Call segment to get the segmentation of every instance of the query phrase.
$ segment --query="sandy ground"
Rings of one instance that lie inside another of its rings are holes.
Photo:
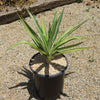
[[[57,8],[52,10],[37,14],[36,17],[39,22],[40,22],[40,18],[44,20],[46,24],[46,27],[48,27],[48,23],[52,21],[54,13],[56,10],[58,12],[58,16],[60,14],[63,8],[65,8],[64,13],[63,19],[61,25],[59,35],[61,35],[69,26],[78,24],[84,20],[89,18],[90,20],[81,27],[76,31],[72,33],[72,36],[82,36],[90,38],[88,39],[90,40],[85,40],[85,43],[80,46],[90,47],[92,47],[91,48],[87,50],[74,52],[66,54],[65,54],[67,57],[69,62],[69,66],[66,72],[66,74],[64,84],[64,91],[67,95],[68,96],[63,97],[62,95],[60,99],[57,100],[100,100],[100,9],[94,8],[90,8],[86,6],[82,3],[78,4],[79,3],[74,3],[72,4],[60,7]],[[31,100],[28,98],[32,98],[32,100],[37,100],[33,98],[35,96],[32,84],[33,80],[32,79],[32,74],[30,71],[28,63],[29,63],[29,59],[37,52],[31,48],[27,45],[22,44],[22,45],[16,47],[11,50],[7,51],[7,48],[13,44],[19,41],[24,40],[32,41],[29,35],[24,28],[22,23],[18,21],[5,25],[1,25],[0,28],[0,100]],[[27,20],[26,21],[35,28],[32,22],[29,17],[25,19]]]

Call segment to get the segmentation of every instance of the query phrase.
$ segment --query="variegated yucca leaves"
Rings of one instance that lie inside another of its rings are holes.
[[[20,44],[27,44],[29,45],[34,49],[38,51],[42,54],[43,54],[46,59],[47,63],[50,63],[53,58],[57,55],[66,53],[79,50],[87,49],[89,47],[85,47],[75,48],[75,47],[83,43],[83,42],[76,43],[71,45],[65,46],[63,45],[73,40],[80,39],[88,39],[85,37],[80,37],[76,36],[68,37],[71,33],[77,29],[86,22],[87,22],[88,19],[84,21],[78,25],[74,27],[74,26],[69,27],[61,36],[57,38],[57,36],[59,32],[59,26],[60,26],[64,11],[64,8],[62,11],[59,17],[57,17],[57,12],[55,13],[52,24],[49,23],[49,26],[48,33],[45,27],[44,21],[42,19],[41,22],[41,27],[38,23],[34,15],[32,15],[28,9],[26,9],[33,22],[37,29],[38,33],[38,34],[34,31],[26,21],[20,16],[19,17],[21,21],[24,25],[25,28],[31,37],[33,41],[33,43],[32,43],[28,41],[21,41],[15,44],[8,48],[8,50]]]

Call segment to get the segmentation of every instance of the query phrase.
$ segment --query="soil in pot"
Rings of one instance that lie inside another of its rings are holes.
[[[43,55],[39,54],[38,55],[34,57],[31,61],[32,62],[31,66],[33,70],[39,74],[45,75],[49,75],[56,74],[62,71],[62,69],[63,71],[66,66],[66,61],[64,57],[65,56],[60,55],[56,56],[51,62],[52,63],[48,64],[47,65],[45,57]]]

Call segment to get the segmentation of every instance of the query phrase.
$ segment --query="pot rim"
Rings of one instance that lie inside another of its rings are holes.
[[[35,54],[31,57],[31,58],[29,62],[29,66],[31,70],[34,74],[39,76],[42,77],[50,77],[48,78],[53,77],[55,77],[61,75],[63,73],[64,73],[68,66],[68,60],[66,56],[62,54],[62,55],[65,59],[66,61],[66,65],[63,70],[58,73],[50,75],[46,75],[40,74],[33,70],[33,68],[31,66],[31,59],[35,57],[37,55],[41,53],[39,52]]]

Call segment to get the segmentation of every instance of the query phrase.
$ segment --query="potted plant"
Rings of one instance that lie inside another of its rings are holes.
[[[33,41],[33,43],[32,43],[28,41],[22,41],[15,44],[8,48],[8,50],[20,44],[22,44],[24,43],[29,45],[34,49],[38,51],[40,53],[35,54],[30,60],[29,65],[31,70],[32,70],[34,77],[35,86],[39,96],[43,99],[46,100],[55,100],[60,94],[63,90],[64,76],[66,68],[67,70],[68,65],[68,61],[66,57],[62,54],[68,53],[74,51],[80,50],[87,49],[87,47],[79,48],[72,48],[84,43],[82,42],[76,43],[71,45],[65,46],[63,45],[73,40],[80,39],[88,39],[85,37],[76,37],[78,36],[72,37],[68,37],[71,33],[77,29],[88,20],[88,19],[84,21],[78,25],[74,27],[74,26],[69,27],[60,37],[57,37],[58,31],[59,33],[59,28],[62,18],[64,12],[64,8],[62,11],[59,17],[57,17],[57,12],[55,13],[54,18],[52,24],[49,24],[49,28],[47,33],[43,20],[41,22],[41,28],[40,26],[35,18],[35,16],[31,14],[29,10],[27,9],[26,9],[32,20],[37,29],[38,33],[35,33],[35,32],[29,25],[22,17],[18,15],[22,23],[24,24],[25,28],[30,35]]]

